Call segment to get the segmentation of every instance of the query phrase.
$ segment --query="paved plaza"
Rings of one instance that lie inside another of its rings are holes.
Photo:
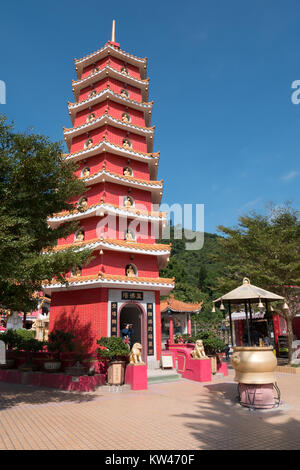
[[[233,371],[231,370],[228,377],[215,378],[209,383],[199,383],[183,380],[175,382],[150,385],[147,391],[134,392],[129,390],[118,392],[111,392],[100,389],[92,393],[65,392],[11,384],[0,383],[0,449],[104,449],[121,450],[144,449],[164,450],[237,449],[300,449],[300,375],[277,373],[278,384],[281,390],[283,403],[279,409],[252,412],[236,403],[237,388],[233,380]]]

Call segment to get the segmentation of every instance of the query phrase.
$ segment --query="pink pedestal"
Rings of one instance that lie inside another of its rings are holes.
[[[125,384],[130,384],[132,390],[146,390],[147,388],[147,366],[145,365],[132,365],[128,364],[125,371]]]
[[[223,362],[221,364],[217,364],[217,371],[218,373],[222,373],[225,375],[223,376],[228,376],[228,367],[227,363]]]
[[[257,408],[261,408],[265,409],[274,407],[275,403],[273,384],[264,384],[260,385],[242,384],[240,382],[239,386],[240,398],[240,402],[242,406]]]
[[[199,382],[207,382],[211,381],[211,363],[210,359],[193,359],[191,358],[188,362],[185,370],[182,374],[182,377],[187,379],[192,380]]]

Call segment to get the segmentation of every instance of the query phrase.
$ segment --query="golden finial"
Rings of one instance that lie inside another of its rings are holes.
[[[113,20],[112,25],[112,29],[111,42],[115,42],[115,20]]]

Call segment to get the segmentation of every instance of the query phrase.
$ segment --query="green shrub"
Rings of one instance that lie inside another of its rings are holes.
[[[97,351],[99,356],[110,360],[126,357],[129,355],[129,351],[128,346],[126,346],[121,338],[117,337],[101,337],[97,342],[100,347]]]

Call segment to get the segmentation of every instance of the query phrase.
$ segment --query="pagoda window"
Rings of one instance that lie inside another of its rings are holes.
[[[82,268],[80,267],[74,267],[71,272],[71,277],[80,277],[82,273]]]
[[[90,168],[88,167],[86,167],[82,170],[81,175],[84,178],[86,178],[90,176]]]
[[[129,73],[126,65],[125,65],[123,66],[122,66],[120,70],[122,74],[123,73],[127,75],[129,74]]]
[[[125,269],[125,275],[128,277],[135,277],[139,274],[138,273],[136,266],[132,264],[128,264]]]
[[[123,168],[123,175],[126,176],[133,176],[133,172],[131,168],[127,166]]]
[[[131,141],[129,139],[125,138],[123,140],[122,146],[126,149],[128,149],[132,147]]]
[[[84,149],[87,149],[92,147],[93,145],[93,139],[90,138],[86,140],[84,144]]]
[[[92,90],[89,94],[89,96],[90,98],[96,96],[97,94],[97,90]]]
[[[122,89],[120,93],[121,96],[127,98],[129,98],[129,94],[127,90],[123,89]]]
[[[133,230],[127,230],[125,233],[124,239],[127,241],[136,241],[136,236]]]
[[[130,123],[131,121],[130,115],[128,113],[124,112],[122,115],[122,122],[126,123]]]
[[[77,206],[79,210],[86,210],[88,205],[88,202],[86,197],[81,198],[78,202],[78,205]]]
[[[87,118],[86,121],[87,123],[91,122],[95,120],[95,115],[94,113],[90,113]]]
[[[130,196],[125,196],[123,201],[124,203],[124,207],[130,208],[128,207],[134,207],[134,201],[132,197]]]
[[[75,242],[83,242],[85,238],[85,234],[83,230],[78,230],[80,231],[76,232],[74,239]]]

